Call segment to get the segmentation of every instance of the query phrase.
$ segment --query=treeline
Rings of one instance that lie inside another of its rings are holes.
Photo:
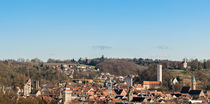
[[[27,79],[30,78],[34,80],[37,80],[41,82],[39,83],[47,83],[50,85],[54,85],[60,81],[67,80],[68,78],[66,75],[61,72],[57,70],[52,69],[52,68],[45,65],[43,65],[43,63],[36,64],[31,62],[26,62],[8,61],[0,61],[0,85],[2,88],[2,85],[7,86],[11,86],[9,87],[15,88],[15,86],[23,87],[24,84]]]
[[[183,62],[185,61],[177,61],[163,60],[159,60],[155,59],[157,60],[148,59],[138,58],[140,59],[134,58],[133,61],[137,64],[141,65],[146,66],[157,64],[162,64],[163,66],[163,68],[170,69],[183,69]],[[197,59],[191,59],[187,61],[187,63],[189,67],[189,69],[195,70],[198,69],[198,70],[205,69],[210,69],[210,60],[204,60],[200,61]]]
[[[164,60],[154,59],[156,60],[150,59],[136,58],[130,59],[132,58],[124,58],[119,60],[131,61],[139,65],[148,67],[150,65],[162,64],[163,66],[163,68],[172,69],[182,69],[183,67],[183,61],[176,61]],[[99,58],[90,59],[84,58],[79,58],[78,60],[72,59],[63,60],[57,59],[53,59],[51,58],[47,60],[47,63],[63,63],[70,64],[68,63],[82,64],[96,66],[102,62],[106,60],[118,60],[120,59],[107,58],[103,56]],[[190,59],[187,61],[189,68],[189,69],[193,70],[210,69],[210,60],[202,60],[194,59]],[[43,63],[43,61],[37,58],[31,59],[32,60],[27,59],[19,58],[21,59],[14,60],[10,60],[8,61],[25,62],[30,62]]]
[[[107,59],[103,61],[96,65],[96,67],[100,69],[102,73],[103,72],[108,73],[115,75],[123,75],[123,76],[131,74],[136,74],[138,70],[145,69],[145,67],[143,67],[134,63],[134,62],[126,60],[118,59]]]
[[[131,58],[126,58],[124,59],[120,59],[121,60],[129,61],[129,62],[131,61],[139,65],[148,67],[150,65],[162,64],[163,66],[163,68],[172,69],[183,69],[183,62],[185,61],[174,61],[166,60],[162,60],[154,59],[156,60],[150,59],[137,58],[129,59]],[[108,58],[107,58],[103,56],[99,58],[90,59],[84,58],[86,59],[79,58],[78,60],[72,59],[66,60],[50,59],[46,62],[51,63],[73,63],[84,64],[89,65],[96,66],[102,62],[106,60],[120,60],[118,59]],[[206,69],[210,69],[210,60],[203,60],[199,61],[198,59],[190,59],[187,61],[189,68],[190,69],[194,70],[199,69],[197,70]]]

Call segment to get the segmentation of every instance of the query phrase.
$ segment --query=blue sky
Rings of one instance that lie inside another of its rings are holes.
[[[0,0],[0,48],[0,59],[13,59],[24,58],[28,59],[35,58],[39,58],[46,61],[49,58],[64,59],[84,57],[91,58],[100,57],[103,53],[106,57],[119,58],[140,58],[138,57],[146,58],[159,59],[182,60],[183,58],[187,58],[210,59],[210,10],[210,0]]]

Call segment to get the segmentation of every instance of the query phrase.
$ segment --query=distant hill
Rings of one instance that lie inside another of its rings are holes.
[[[147,68],[136,64],[132,61],[131,61],[124,59],[105,59],[105,60],[97,64],[96,67],[100,69],[102,73],[103,72],[108,73],[116,75],[121,75],[136,74],[134,73],[138,72],[138,70],[139,70]]]

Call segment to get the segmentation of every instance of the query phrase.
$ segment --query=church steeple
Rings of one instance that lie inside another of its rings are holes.
[[[192,77],[192,90],[196,90],[196,80],[194,74]]]

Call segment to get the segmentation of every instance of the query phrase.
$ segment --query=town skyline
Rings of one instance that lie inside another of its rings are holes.
[[[210,0],[0,0],[0,85],[0,104],[101,104],[140,104],[144,103],[149,104],[210,104],[210,40]]]

